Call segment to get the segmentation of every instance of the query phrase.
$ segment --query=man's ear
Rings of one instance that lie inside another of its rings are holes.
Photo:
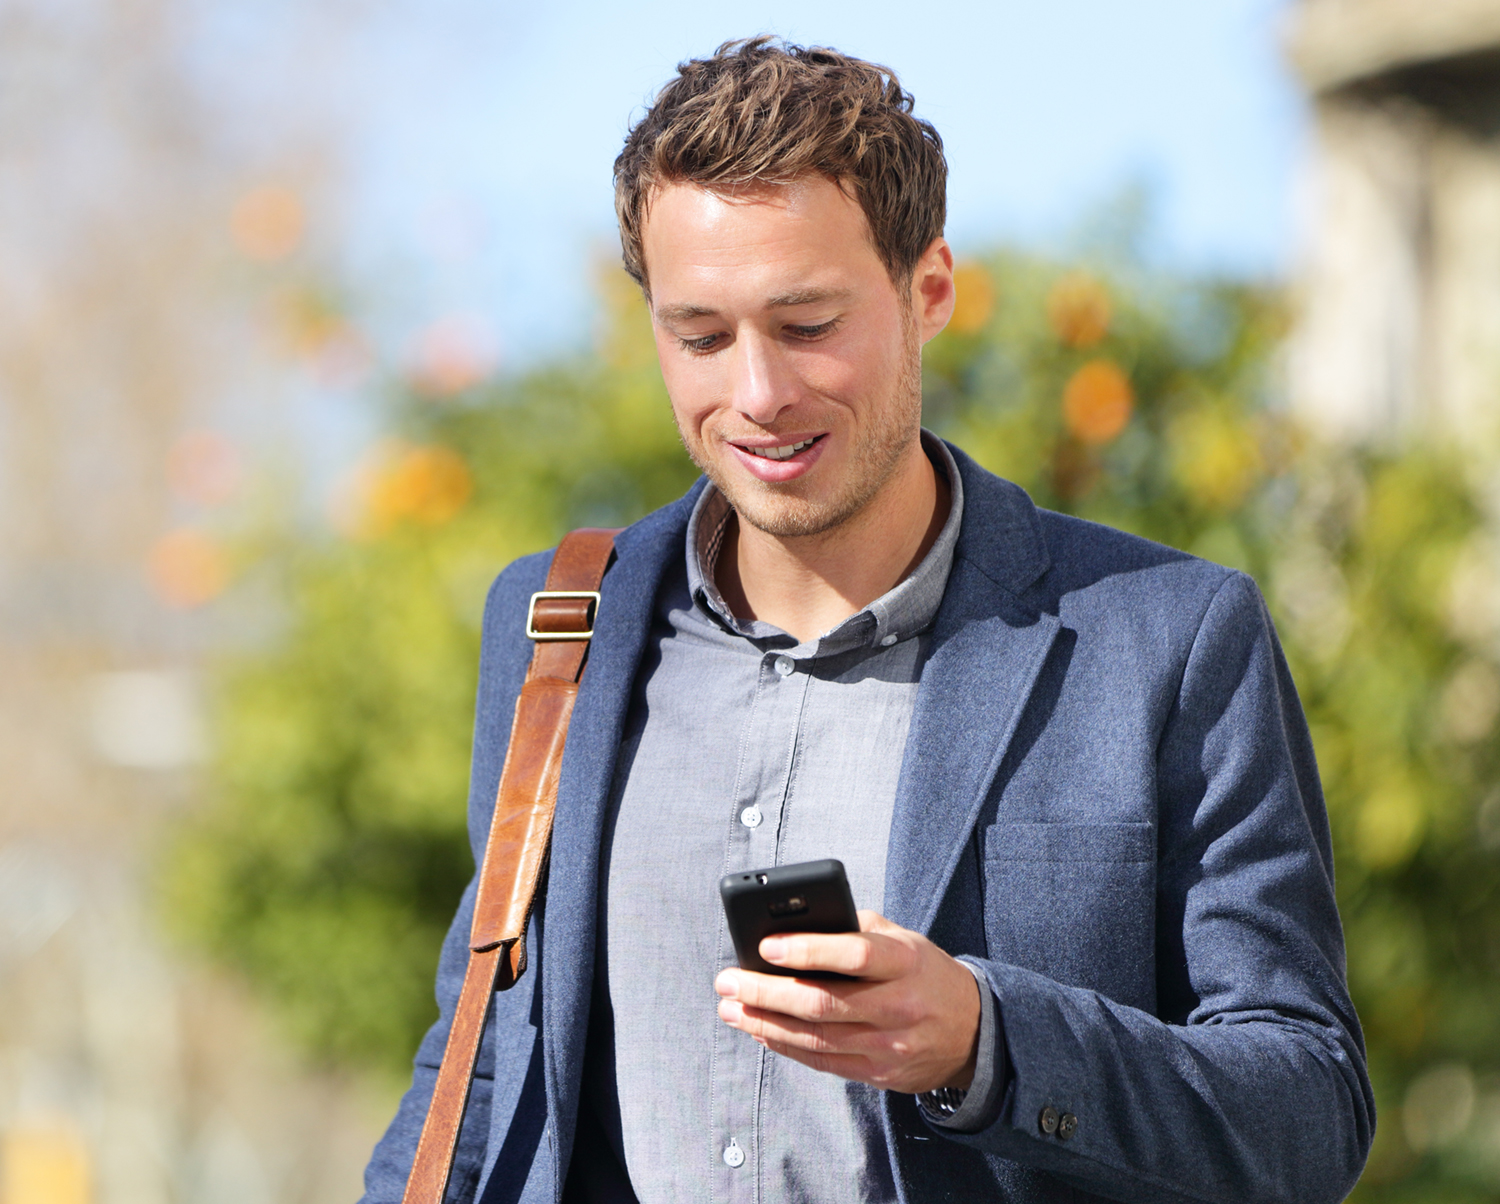
[[[912,276],[911,291],[912,310],[918,321],[921,342],[925,344],[945,328],[954,310],[956,296],[953,272],[954,262],[952,251],[945,238],[939,236],[930,244],[918,262]]]

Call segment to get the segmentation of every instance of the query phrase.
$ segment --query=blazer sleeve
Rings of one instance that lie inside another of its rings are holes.
[[[980,1133],[947,1137],[1043,1170],[1083,1190],[1120,1201],[1212,1201],[1224,1204],[1334,1204],[1353,1188],[1369,1151],[1375,1117],[1359,1025],[1345,985],[1343,939],[1335,904],[1327,818],[1305,721],[1265,605],[1250,578],[1235,573],[1222,584],[1205,611],[1158,745],[1157,1015],[1003,962],[980,961],[999,1005],[1010,1074],[997,1120]],[[1040,1119],[1048,1108],[1077,1118],[1067,1139],[1045,1131]]]
[[[512,713],[531,655],[531,643],[524,638],[524,621],[529,593],[543,587],[551,553],[541,553],[518,560],[497,577],[486,599],[468,809],[469,836],[476,865],[481,864],[507,748]],[[388,1130],[377,1145],[365,1173],[365,1193],[360,1204],[399,1204],[412,1166],[466,970],[477,876],[467,885],[442,947],[436,978],[439,1017],[422,1040],[414,1060],[413,1079]],[[450,1180],[448,1199],[470,1200],[485,1164],[495,1061],[495,1005],[491,1002]],[[535,965],[535,927],[527,936]]]
[[[400,1204],[431,1099],[467,964],[476,880],[470,882],[443,945],[435,986],[441,1014],[422,1040],[414,1060],[413,1078],[387,1131],[376,1146],[365,1172],[365,1191],[360,1204]],[[447,1199],[470,1200],[482,1169],[486,1150],[494,1060],[494,1025],[487,1022],[451,1173]]]

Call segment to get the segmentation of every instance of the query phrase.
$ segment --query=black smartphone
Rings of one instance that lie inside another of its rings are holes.
[[[759,954],[759,944],[764,937],[785,932],[837,933],[858,931],[859,923],[842,861],[827,859],[731,874],[721,878],[720,891],[728,926],[741,968],[763,973],[810,978],[845,979],[849,976],[831,972],[795,971],[770,965]]]

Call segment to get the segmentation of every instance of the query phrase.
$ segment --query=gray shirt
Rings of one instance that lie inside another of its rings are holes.
[[[663,583],[618,762],[605,836],[599,951],[585,1095],[642,1203],[896,1200],[875,1088],[823,1074],[775,1055],[718,1019],[714,977],[736,961],[717,895],[721,875],[833,856],[845,864],[856,906],[882,911],[887,847],[895,792],[927,638],[946,586],[963,510],[962,483],[946,446],[924,434],[924,447],[951,483],[952,502],[947,521],[925,559],[905,581],[824,635],[802,643],[770,623],[736,619],[714,585],[714,568],[731,507],[711,485],[701,496],[688,526],[685,562]],[[983,987],[982,1056],[995,1041],[991,994]],[[968,1128],[975,1107],[967,1103],[945,1123]],[[969,1093],[991,1102],[996,1086],[985,1077]]]

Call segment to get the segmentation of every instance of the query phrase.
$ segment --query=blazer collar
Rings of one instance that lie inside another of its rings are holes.
[[[983,470],[960,451],[953,449],[963,478],[967,501],[953,568],[922,671],[898,784],[887,860],[885,905],[887,917],[907,928],[928,932],[1061,624],[1025,598],[1029,588],[1051,564],[1036,509],[1022,489]]]
[[[963,478],[966,506],[955,555],[969,561],[974,567],[1014,595],[1021,595],[1052,565],[1036,507],[1023,489],[981,468],[974,460],[950,442],[948,446]]]

